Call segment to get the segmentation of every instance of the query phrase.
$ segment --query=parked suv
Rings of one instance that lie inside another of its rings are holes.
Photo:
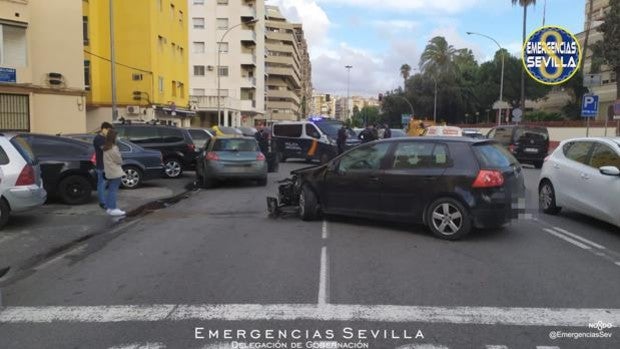
[[[124,138],[144,148],[158,150],[162,153],[164,166],[164,174],[169,178],[176,178],[180,177],[184,170],[191,170],[195,169],[197,156],[196,147],[189,130],[172,126],[152,125],[143,124],[139,125],[118,124],[114,126],[120,138]]]
[[[94,151],[92,146],[82,141],[60,137],[28,133],[16,135],[17,139],[28,143],[41,167],[41,175],[45,189],[50,196],[57,197],[63,202],[71,205],[84,204],[90,201],[92,191],[96,189],[96,176],[95,167],[90,160]]]
[[[46,200],[47,195],[41,179],[40,168],[33,153],[28,144],[19,139],[12,136],[4,135],[0,134],[0,229],[7,223],[11,212],[16,212],[28,210],[42,205]]]
[[[541,168],[545,158],[548,154],[549,146],[549,135],[546,127],[540,127],[513,125],[508,125],[504,126],[499,126],[491,129],[487,135],[487,138],[495,140],[507,147],[512,154],[516,157],[519,162],[532,164],[536,168]]]

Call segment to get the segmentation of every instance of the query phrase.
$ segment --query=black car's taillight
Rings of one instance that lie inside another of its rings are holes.
[[[472,185],[472,188],[488,188],[501,187],[504,183],[504,177],[501,171],[493,170],[480,170],[477,177]]]

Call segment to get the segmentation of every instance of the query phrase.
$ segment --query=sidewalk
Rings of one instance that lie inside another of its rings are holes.
[[[33,211],[12,215],[8,224],[0,232],[0,280],[6,266],[14,269],[27,262],[39,258],[73,242],[104,232],[115,226],[117,222],[106,214],[98,205],[95,192],[93,192],[91,204],[76,206],[69,206],[53,202]],[[119,190],[119,207],[131,214],[147,204],[179,195],[187,191],[194,180],[194,172],[183,174],[182,178],[173,180],[167,179],[161,179],[145,182],[143,187],[133,190]]]

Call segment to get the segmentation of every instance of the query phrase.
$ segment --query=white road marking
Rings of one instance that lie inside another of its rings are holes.
[[[321,250],[320,270],[319,281],[318,302],[319,306],[328,304],[328,274],[329,276],[328,267],[328,262],[327,247],[323,246]]]
[[[560,349],[560,347],[556,346],[537,346],[536,349]]]
[[[118,346],[111,347],[108,349],[163,349],[167,347],[164,344],[160,343],[132,343],[134,344],[129,344]]]
[[[327,221],[323,221],[322,228],[322,239],[328,239],[329,234],[327,225]]]
[[[508,349],[508,347],[504,345],[487,345],[486,344],[485,349]]]
[[[553,235],[570,243],[576,246],[586,250],[591,250],[591,247],[584,244],[571,238],[564,235],[551,229],[544,229],[544,231],[548,232],[548,233]]]
[[[254,304],[184,305],[163,304],[157,305],[84,306],[16,307],[0,308],[0,324],[13,323],[43,323],[66,322],[97,323],[181,321],[193,320],[250,321],[289,321],[306,320],[351,322],[356,321],[365,321],[395,323],[407,323],[411,322],[430,323],[497,325],[563,327],[583,327],[590,323],[601,321],[608,323],[620,323],[620,309],[532,308],[462,307],[430,307],[418,306],[305,304],[274,304],[266,305]]]
[[[557,227],[553,227],[555,230],[565,234],[571,237],[598,249],[606,249],[605,247],[601,245],[591,241],[576,234],[574,234],[564,229]]]

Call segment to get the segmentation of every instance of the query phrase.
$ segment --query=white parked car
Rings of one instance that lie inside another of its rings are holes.
[[[44,188],[40,173],[40,169],[29,145],[23,139],[0,134],[0,229],[7,223],[11,212],[16,212],[28,210],[42,205],[46,200],[47,194]]]
[[[547,157],[542,168],[539,184],[539,202],[541,210],[548,214],[557,214],[563,207],[610,223],[620,227],[620,138],[579,138],[562,141],[552,154]]]

